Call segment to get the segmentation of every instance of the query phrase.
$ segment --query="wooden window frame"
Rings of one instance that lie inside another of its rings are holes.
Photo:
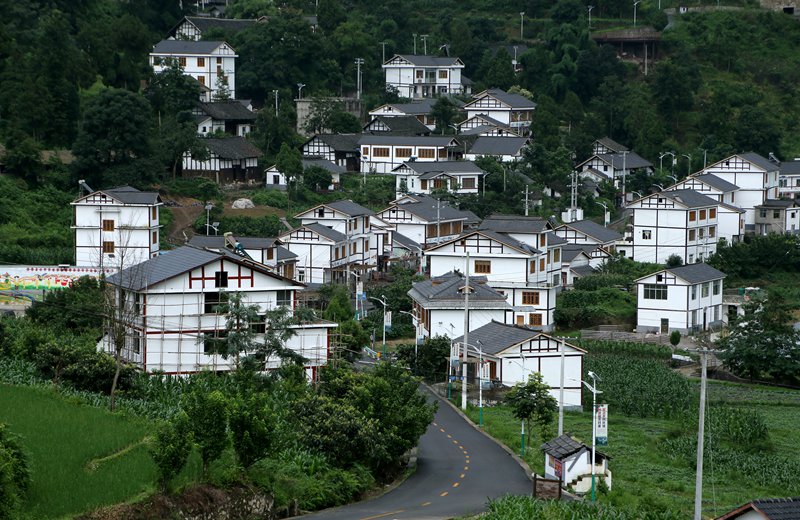
[[[103,241],[102,245],[102,249],[104,254],[114,254],[115,252],[115,243],[112,241]]]
[[[522,305],[540,305],[540,295],[539,291],[523,291],[522,296]]]
[[[112,219],[103,219],[102,222],[102,230],[108,232],[113,232],[115,229],[115,221]]]
[[[491,261],[485,260],[475,260],[474,269],[475,274],[491,274]]]

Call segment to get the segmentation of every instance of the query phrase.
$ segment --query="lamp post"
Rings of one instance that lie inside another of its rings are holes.
[[[420,37],[423,43],[423,55],[427,55],[427,40],[429,36],[428,34],[421,34]]]
[[[596,499],[595,492],[595,471],[596,449],[596,398],[602,391],[597,390],[597,381],[602,379],[593,372],[589,370],[588,375],[592,380],[592,385],[583,380],[580,381],[588,390],[592,392],[593,398],[592,423],[592,449],[591,472],[592,479],[591,486],[591,499],[593,503]]]
[[[703,151],[703,168],[705,169],[707,165],[707,153],[708,149],[703,148],[699,148],[697,149]]]
[[[691,173],[691,164],[692,154],[681,154],[682,156],[687,158],[687,178]]]
[[[400,313],[409,315],[412,319],[413,324],[415,328],[415,349],[414,368],[416,373],[417,367],[417,360],[420,334],[419,333],[419,319],[414,311],[411,312],[399,310]]]
[[[352,271],[348,271],[348,273],[356,278],[356,290],[354,291],[355,295],[355,307],[357,316],[357,320],[362,317],[358,312],[359,308],[358,289],[358,283],[360,280],[360,275]],[[349,286],[349,279],[346,281]]]
[[[482,382],[483,380],[481,372],[482,372],[483,364],[482,343],[479,339],[475,345],[464,343],[462,341],[462,345],[466,346],[467,348],[471,348],[478,353],[479,357],[479,367],[477,373],[478,384],[479,390],[479,427],[483,428],[483,411],[482,388]]]
[[[591,30],[591,13],[594,7],[595,6],[590,5],[588,7],[587,5],[588,13],[588,29]]]
[[[636,0],[633,4],[633,25],[634,29],[636,26],[637,16],[637,7],[639,3],[643,0]]]
[[[664,187],[659,184],[655,183],[653,183],[653,186],[658,188],[659,190],[663,192],[664,191]]]
[[[520,12],[520,39],[523,40],[524,38],[524,18],[525,12]]]
[[[608,225],[610,220],[609,215],[608,208],[606,204],[595,200],[594,202],[599,205],[601,205],[604,209],[604,226]]]
[[[668,178],[672,179],[674,183],[677,183],[678,181],[677,177],[676,177],[673,175],[667,175]]]
[[[361,99],[362,87],[362,82],[361,67],[364,63],[364,60],[361,58],[356,58],[354,62],[357,66],[357,99]]]
[[[385,357],[386,351],[386,330],[387,320],[386,322],[387,314],[387,308],[388,304],[385,299],[385,295],[381,295],[381,298],[369,297],[371,299],[377,301],[383,305],[383,325],[382,348],[382,357]]]
[[[210,227],[211,229],[210,220],[210,211],[215,207],[210,203],[209,203],[205,206],[204,210],[205,209],[207,214],[206,225],[206,235],[209,236],[210,234]]]
[[[275,103],[275,113],[276,117],[278,116],[278,112],[279,106],[278,107],[279,99],[279,90],[276,89],[272,91],[274,95]]]
[[[302,90],[306,85],[302,83],[297,83],[298,91],[298,99],[302,99]]]

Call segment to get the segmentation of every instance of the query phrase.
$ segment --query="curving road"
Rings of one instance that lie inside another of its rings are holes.
[[[301,517],[305,519],[338,520],[378,520],[409,519],[424,520],[445,519],[484,511],[488,499],[508,494],[530,494],[533,486],[524,471],[508,453],[470,425],[445,402],[440,402],[434,421],[420,440],[418,452],[418,463],[416,472],[397,488],[375,499],[326,510]],[[430,400],[440,399],[430,394]]]

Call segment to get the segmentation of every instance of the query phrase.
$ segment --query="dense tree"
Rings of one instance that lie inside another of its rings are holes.
[[[539,427],[542,440],[548,438],[548,429],[558,409],[558,402],[549,394],[549,388],[543,381],[542,373],[534,372],[530,374],[527,382],[517,384],[506,394],[505,401],[511,407],[512,413],[516,418],[526,423],[528,432],[531,433],[530,426],[532,422]],[[527,441],[530,445],[530,434]]]
[[[217,390],[209,392],[201,388],[197,388],[184,394],[182,400],[182,408],[188,417],[194,441],[199,446],[203,467],[203,475],[208,478],[208,470],[210,463],[217,459],[229,444],[229,438],[227,434],[227,423],[229,411],[227,399],[221,391]]]
[[[399,346],[397,350],[398,360],[410,368],[413,375],[421,377],[427,382],[436,383],[443,381],[447,374],[447,365],[451,347],[450,340],[446,337],[439,336],[432,338],[426,338],[422,344],[404,344]]]
[[[255,462],[265,457],[269,452],[275,440],[276,419],[273,412],[265,398],[265,394],[257,394],[240,396],[231,401],[229,423],[233,446],[238,461],[243,467],[248,468]]]
[[[157,469],[158,479],[162,492],[166,492],[169,484],[180,472],[185,465],[191,452],[193,436],[189,416],[181,410],[173,419],[158,426],[149,448],[149,452]]]

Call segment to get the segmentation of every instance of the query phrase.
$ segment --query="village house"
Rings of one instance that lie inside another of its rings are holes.
[[[273,238],[234,236],[230,232],[222,236],[194,235],[187,244],[193,247],[215,251],[231,251],[244,257],[265,265],[275,273],[289,279],[294,279],[297,261],[297,255],[293,253],[283,246],[280,240]]]
[[[606,254],[615,252],[617,244],[623,239],[623,235],[591,220],[582,220],[563,224],[554,228],[555,234],[565,239],[568,243],[582,245],[592,245],[602,247],[606,253],[597,255],[605,258]]]
[[[751,501],[717,518],[716,520],[790,520],[800,518],[800,498],[765,498]]]
[[[478,136],[469,148],[464,157],[468,160],[474,161],[481,157],[493,157],[502,162],[515,162],[521,159],[523,155],[524,148],[530,144],[529,138],[523,137],[498,137]]]
[[[653,174],[653,164],[636,153],[631,151],[624,151],[619,153],[595,154],[579,164],[575,167],[581,178],[588,178],[599,184],[610,181],[615,187],[620,188],[622,183],[622,179],[638,172]]]
[[[361,172],[390,173],[395,168],[406,162],[416,161],[421,162],[432,162],[456,160],[462,156],[460,143],[453,136],[415,136],[363,134],[358,141],[361,157]]]
[[[216,91],[226,84],[230,98],[235,99],[235,60],[238,56],[230,45],[223,41],[207,41],[163,40],[156,45],[150,55],[150,65],[156,73],[163,71],[173,62],[177,61],[184,73],[195,79],[202,85],[211,89],[212,99]]]
[[[722,203],[731,204],[736,204],[736,193],[739,189],[739,187],[713,174],[703,174],[688,177],[666,188],[668,190],[693,190],[716,200]]]
[[[603,137],[594,141],[592,145],[592,153],[596,155],[607,154],[616,154],[630,151],[627,147],[619,143],[608,137]]]
[[[414,284],[408,294],[412,300],[413,312],[418,318],[418,331],[420,337],[431,338],[439,336],[451,338],[464,334],[465,314],[465,303],[466,281],[462,273],[448,272]],[[495,320],[504,321],[511,307],[506,300],[506,296],[486,284],[486,277],[470,275],[469,283],[469,311],[467,321],[469,329],[473,330]]]
[[[344,167],[348,172],[355,172],[360,171],[359,149],[358,142],[362,134],[317,134],[304,143],[301,148],[302,155],[307,158],[321,158],[332,162],[336,165]]]
[[[319,187],[320,190],[326,190],[331,191],[338,190],[341,184],[341,175],[347,172],[345,168],[326,159],[315,157],[303,157],[301,160],[304,171],[309,168],[319,168],[328,172],[331,176],[331,184]],[[275,189],[285,191],[287,187],[287,183],[286,176],[278,170],[277,165],[272,165],[265,170],[265,187],[268,189]]]
[[[679,267],[667,268],[637,279],[637,332],[658,332],[666,335],[677,329],[682,334],[696,334],[702,331],[721,328],[724,318],[722,311],[724,273],[704,263],[694,263]]]
[[[499,383],[507,387],[526,382],[532,373],[540,373],[545,384],[550,387],[549,392],[556,400],[560,400],[562,352],[564,365],[564,406],[576,408],[582,406],[582,388],[580,382],[583,372],[583,358],[585,351],[566,342],[529,328],[506,324],[498,320],[494,320],[479,327],[471,328],[468,337],[469,346],[467,350],[469,367],[467,372],[470,382],[478,378],[485,388],[491,383]],[[464,334],[452,340],[451,359],[457,359],[461,351]],[[479,366],[481,356],[483,361],[480,371],[476,370]]]
[[[800,157],[790,161],[783,161],[780,163],[779,178],[779,198],[800,199]]]
[[[307,284],[318,284],[335,282],[346,283],[348,265],[355,270],[355,262],[361,257],[361,253],[349,254],[357,244],[349,244],[346,235],[322,224],[314,223],[308,223],[283,234],[278,237],[293,254],[297,255],[297,267],[295,273],[295,280]]]
[[[400,97],[416,99],[421,98],[432,98],[445,94],[470,94],[471,86],[462,80],[462,71],[464,64],[458,57],[444,57],[413,55],[402,55],[398,54],[389,59],[382,65],[385,75],[386,89],[396,90]]]
[[[431,129],[423,123],[416,117],[412,115],[396,116],[382,116],[376,116],[363,127],[363,133],[368,133],[380,135],[414,135],[421,136],[430,135]]]
[[[169,39],[182,40],[200,41],[205,33],[212,31],[229,35],[237,33],[252,26],[258,22],[258,20],[252,19],[233,19],[219,18],[207,16],[186,16],[168,31]]]
[[[768,199],[762,204],[755,207],[755,233],[759,235],[765,235],[771,233],[786,233],[797,234],[800,230],[800,209],[797,202],[793,199]]]
[[[501,124],[509,127],[520,135],[527,135],[529,126],[532,120],[534,111],[536,107],[536,103],[529,99],[518,94],[511,94],[501,89],[491,88],[475,95],[473,100],[465,104],[463,108],[467,114],[467,120],[479,115],[487,116]]]
[[[406,195],[393,201],[391,205],[377,214],[381,220],[391,225],[395,232],[424,247],[454,238],[462,233],[467,226],[471,213],[451,207],[446,201],[442,201],[433,197],[421,195]]]
[[[716,200],[693,190],[671,190],[652,194],[632,202],[628,207],[632,212],[632,221],[630,235],[632,246],[632,259],[639,262],[664,263],[671,255],[678,255],[684,263],[702,262],[715,252],[718,239],[718,210],[719,204]]]
[[[595,460],[592,462],[592,447],[576,440],[568,434],[564,434],[548,442],[542,444],[541,448],[545,455],[545,478],[560,480],[563,488],[569,488],[580,494],[586,494],[590,492],[592,487],[592,473],[596,475],[595,480],[603,479],[604,484],[610,489],[612,484],[612,474],[608,466],[609,456],[595,449]],[[595,466],[593,473],[591,465]]]
[[[201,102],[191,111],[197,124],[198,134],[205,137],[210,134],[223,133],[229,136],[235,136],[244,137],[251,133],[254,128],[256,116],[252,111],[239,100],[227,100],[229,101]]]
[[[205,138],[200,143],[209,151],[206,159],[195,158],[190,151],[184,152],[182,167],[183,175],[189,177],[199,176],[211,179],[218,184],[241,183],[253,184],[262,182],[263,174],[258,165],[259,158],[263,155],[260,150],[243,137],[229,137],[225,138]]]
[[[576,280],[594,274],[597,268],[612,256],[600,246],[590,245],[583,245],[567,243],[561,246],[562,251],[561,256],[561,284],[564,289],[572,288]]]
[[[71,227],[74,233],[75,265],[79,267],[88,267],[119,270],[138,264],[159,254],[161,227],[159,220],[159,210],[162,202],[157,192],[142,192],[129,186],[123,186],[103,190],[93,191],[80,197],[71,203],[73,210],[73,223]]]
[[[429,195],[435,190],[442,190],[455,194],[475,194],[479,193],[481,182],[486,173],[472,161],[452,161],[426,162],[412,161],[403,163],[390,172],[395,176],[397,197],[407,193]]]
[[[480,229],[467,232],[456,238],[426,249],[424,254],[428,260],[432,278],[453,271],[459,271],[486,277],[489,285],[508,297],[508,301],[512,306],[512,312],[507,314],[505,322],[528,326],[541,331],[552,331],[557,288],[560,281],[560,257],[558,273],[551,269],[553,258],[546,241],[548,235],[543,235],[544,242],[538,249],[504,234],[489,230]]]
[[[412,116],[425,125],[429,130],[433,131],[436,127],[436,123],[435,119],[431,113],[433,106],[437,100],[432,98],[416,100],[408,103],[391,103],[382,105],[374,109],[369,111],[370,118],[374,119],[378,117],[385,118],[401,117]],[[458,106],[463,106],[463,102],[458,101],[456,97],[449,99]]]
[[[756,233],[755,223],[756,207],[763,204],[770,199],[778,199],[780,166],[754,152],[733,155],[706,167],[698,175],[711,174],[740,188],[735,193],[735,200],[730,203],[744,210],[745,233]]]
[[[465,120],[458,124],[458,134],[463,136],[466,135],[471,135],[491,137],[521,137],[521,133],[512,129],[510,126],[489,116],[482,114],[477,114]]]
[[[229,251],[211,251],[185,246],[126,269],[108,278],[108,283],[117,289],[118,305],[124,312],[122,318],[126,328],[123,358],[146,372],[160,372],[170,374],[187,374],[205,370],[232,370],[235,366],[235,358],[225,359],[217,353],[216,345],[226,337],[227,316],[219,311],[226,292],[242,293],[245,304],[258,306],[262,323],[249,324],[261,335],[267,326],[265,313],[282,305],[295,310],[297,291],[303,290],[303,285],[274,273],[261,264],[241,257]],[[290,326],[295,334],[284,345],[306,359],[304,366],[309,377],[314,378],[318,369],[327,362],[330,347],[329,332],[337,324],[323,321],[297,323]],[[104,350],[114,351],[113,339],[107,334],[101,341]],[[280,367],[281,360],[274,356],[266,361],[266,369]]]

